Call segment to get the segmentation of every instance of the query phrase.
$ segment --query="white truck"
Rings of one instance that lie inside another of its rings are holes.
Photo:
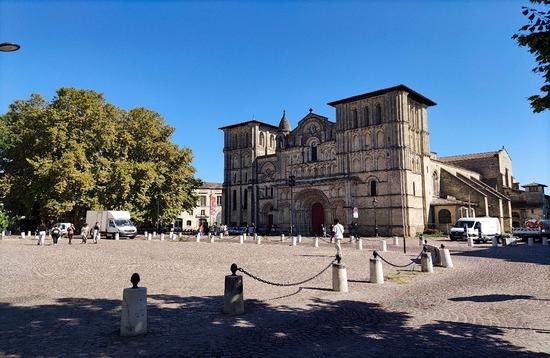
[[[485,242],[495,236],[501,235],[501,228],[499,219],[492,217],[475,217],[471,218],[460,218],[454,226],[450,229],[449,234],[450,240],[466,239],[464,232],[465,226],[466,228],[468,237],[473,237],[475,241],[481,241]]]
[[[116,233],[118,232],[120,237],[134,238],[137,234],[137,230],[135,226],[132,222],[130,213],[127,211],[114,211],[109,210],[105,211],[87,211],[86,216],[86,222],[92,231],[96,223],[99,223],[100,231],[101,234],[114,239]]]

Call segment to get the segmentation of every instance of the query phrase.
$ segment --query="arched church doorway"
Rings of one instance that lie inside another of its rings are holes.
[[[325,221],[324,214],[324,210],[323,205],[317,202],[312,205],[311,210],[311,231],[314,235],[318,235],[322,234],[322,231],[321,226],[324,225]]]

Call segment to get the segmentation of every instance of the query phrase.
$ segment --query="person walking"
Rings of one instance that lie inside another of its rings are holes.
[[[99,222],[96,222],[93,228],[93,238],[94,244],[97,244],[99,240],[100,234],[100,229]]]
[[[51,236],[53,241],[53,245],[57,245],[58,244],[58,240],[61,235],[61,233],[60,229],[56,226],[51,230]]]
[[[72,243],[72,239],[74,235],[76,230],[73,224],[71,224],[67,229],[67,234],[69,241],[69,245],[73,244]]]
[[[86,222],[81,229],[81,231],[82,243],[86,244],[87,239],[89,235],[90,229],[89,225]]]
[[[342,253],[341,242],[344,236],[344,229],[343,225],[340,224],[338,219],[334,219],[333,232],[334,242],[335,240],[336,254],[337,256],[342,257]]]
[[[47,228],[45,224],[43,223],[41,223],[38,227],[37,229],[38,233],[38,245],[43,247],[46,234]]]
[[[324,238],[326,238],[327,235],[326,231],[326,227],[323,225],[325,224],[321,224],[321,229],[323,237]]]

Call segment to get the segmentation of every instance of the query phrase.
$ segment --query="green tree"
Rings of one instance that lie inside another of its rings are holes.
[[[137,222],[170,222],[183,211],[191,209],[196,203],[192,190],[200,184],[194,177],[195,170],[192,166],[192,152],[186,148],[180,148],[170,140],[175,128],[167,125],[158,113],[142,108],[126,111],[106,102],[102,95],[94,91],[60,88],[51,104],[38,95],[34,95],[28,100],[13,102],[3,120],[5,130],[2,139],[5,143],[0,148],[0,171],[4,174],[0,180],[0,197],[9,213],[38,218],[45,221],[65,219],[78,223],[85,215],[86,210],[129,210]]]
[[[528,98],[535,113],[539,113],[544,111],[550,109],[550,10],[543,11],[533,8],[522,7],[522,14],[528,17],[529,23],[519,29],[518,33],[511,37],[516,40],[519,45],[528,47],[530,53],[534,55],[538,66],[533,68],[533,72],[542,74],[545,82],[540,89],[542,95],[533,95]],[[540,5],[550,5],[550,0],[531,0],[532,3]]]

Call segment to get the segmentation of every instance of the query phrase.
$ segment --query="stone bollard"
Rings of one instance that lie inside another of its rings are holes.
[[[491,241],[492,243],[492,247],[498,247],[498,239],[496,237],[492,237]]]
[[[532,237],[528,237],[528,246],[533,246],[534,244],[534,238]]]
[[[144,287],[136,287],[140,280],[138,273],[134,273],[131,278],[131,281],[134,287],[124,289],[121,314],[121,319],[120,336],[134,336],[147,333],[147,289]]]
[[[395,236],[394,238],[393,236],[393,245],[399,245],[399,237]]]
[[[348,292],[348,286],[346,266],[341,263],[334,263],[332,266],[332,279],[333,291],[340,292]]]
[[[474,242],[473,237],[468,237],[467,239],[467,243],[469,247],[473,247],[474,246]]]
[[[212,234],[209,234],[209,238],[210,238],[209,242],[212,243],[216,242],[215,241],[215,236],[211,235]]]
[[[231,270],[232,274],[225,276],[224,301],[223,313],[229,315],[240,314],[244,313],[243,285],[242,276],[236,274],[237,268],[237,264],[231,264]]]
[[[245,232],[243,235],[244,240],[246,241],[247,237],[247,235]]]
[[[441,266],[445,268],[453,268],[453,265],[449,249],[445,248],[445,247],[442,243],[440,251],[441,259]]]
[[[201,234],[199,233],[197,233],[196,238],[196,242],[199,243],[201,239]]]
[[[25,232],[21,232],[21,238],[24,239],[25,239]]]
[[[542,240],[542,245],[544,246],[548,246],[548,237],[543,237]]]
[[[171,239],[173,240],[171,241],[175,241],[177,239],[178,235],[175,233],[173,234]]]
[[[224,239],[223,238],[223,233],[220,233],[219,236],[220,240]]]
[[[31,230],[27,231],[27,236],[30,237],[31,237],[31,231],[29,231]]]
[[[297,246],[297,239],[294,235],[292,238],[292,246]]]
[[[298,235],[298,243],[301,243],[302,241],[302,236],[300,235]]]
[[[361,238],[357,239],[356,249],[357,248],[359,250],[363,250],[363,242]]]
[[[382,252],[386,252],[387,250],[387,245],[386,240],[381,240],[381,250]]]
[[[147,240],[148,236],[148,232],[146,230],[144,233],[144,236]]]
[[[165,235],[166,234],[162,233],[160,235],[160,241],[164,241],[165,239]]]
[[[351,235],[349,241],[349,243],[352,243],[355,238],[353,235]]]
[[[243,235],[240,235],[239,238],[239,242],[240,244],[244,244],[244,239]]]
[[[373,283],[380,284],[384,283],[384,278],[382,262],[381,261],[378,257],[378,255],[376,251],[374,251],[373,254],[374,258],[370,258],[369,268],[370,274],[370,280],[369,278],[370,283]]]
[[[153,234],[149,233],[147,239],[149,241],[153,240],[152,239],[152,235]]]
[[[3,240],[5,237],[5,231],[2,231],[0,235],[0,240]]]
[[[115,235],[115,240],[119,240],[120,239],[120,235],[119,232],[116,232]]]
[[[281,234],[281,238],[280,241],[283,242],[284,242],[285,236],[284,234]]]
[[[319,238],[317,237],[314,238],[313,247],[317,247],[315,248],[319,247]]]
[[[157,235],[156,231],[154,231],[153,234],[152,238],[155,239]]]
[[[97,234],[97,241],[98,243],[101,239],[101,234],[99,231]]]
[[[256,242],[259,246],[261,243],[261,239],[262,241],[261,237],[256,236]]]
[[[421,255],[421,271],[424,272],[433,273],[433,267],[431,253],[424,251]]]
[[[258,238],[258,237],[257,233],[254,233],[254,240],[257,240]]]

